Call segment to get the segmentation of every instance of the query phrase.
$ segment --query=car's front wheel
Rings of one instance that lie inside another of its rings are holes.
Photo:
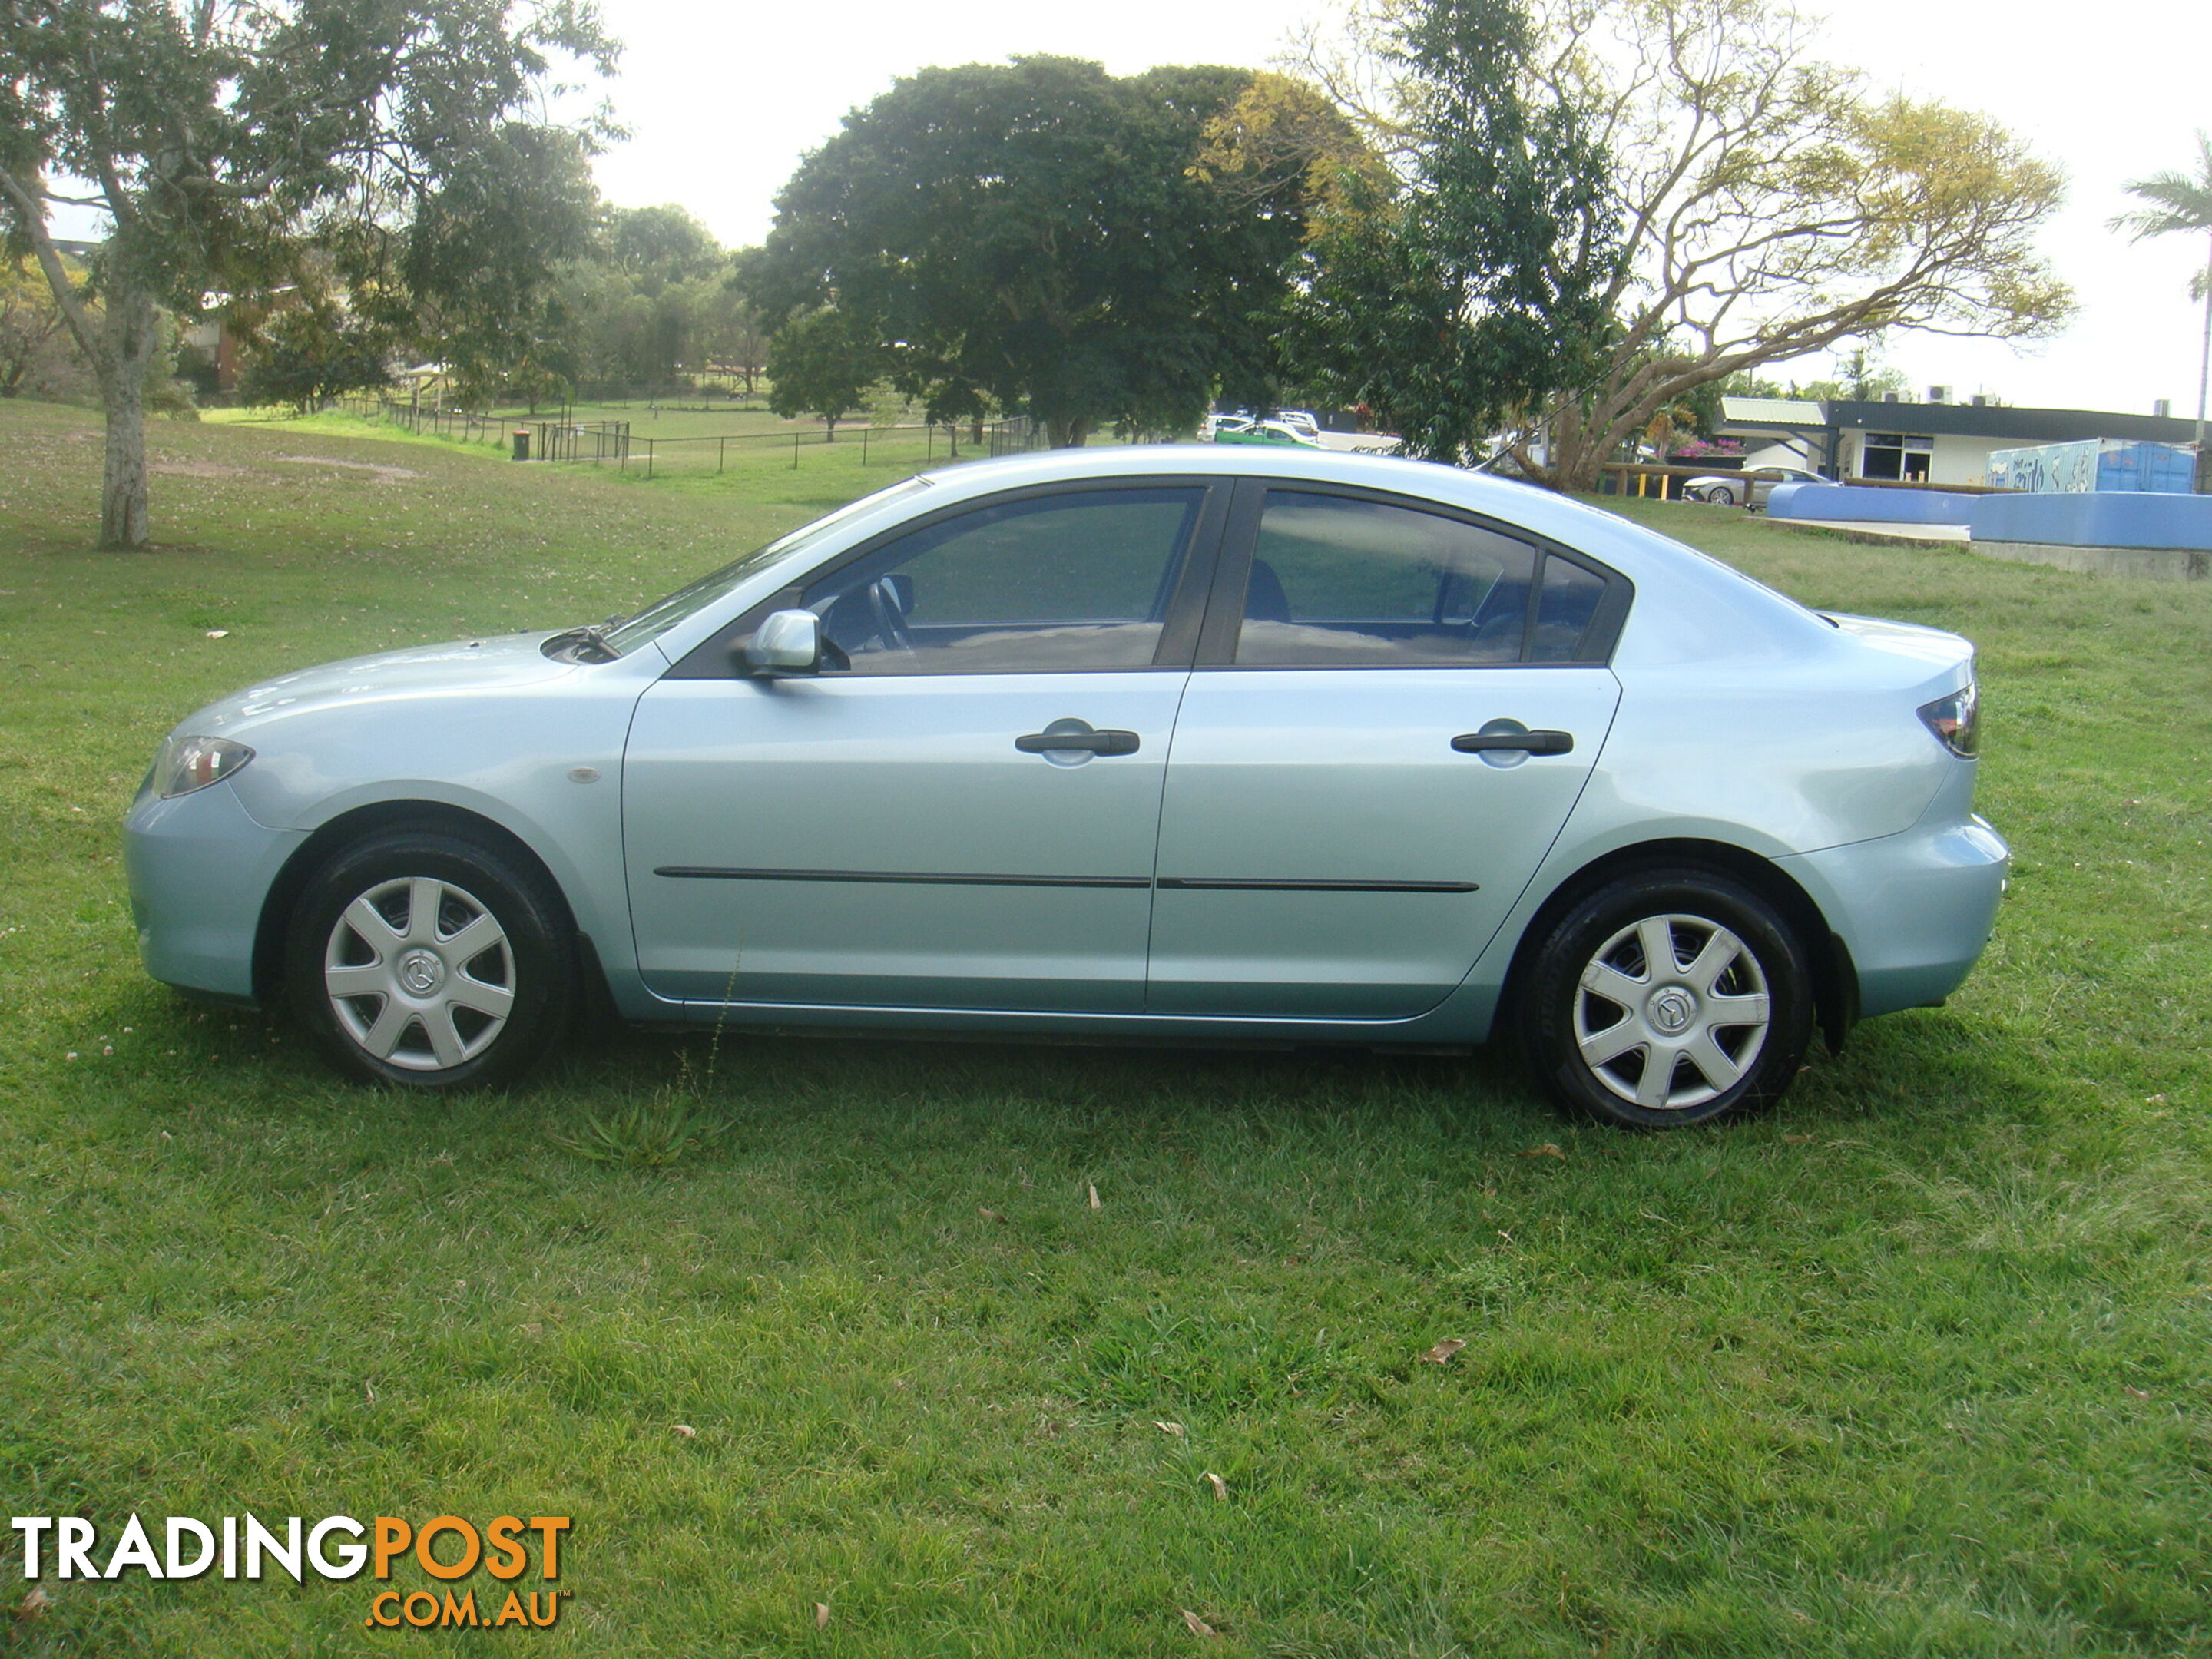
[[[1519,1002],[1520,1036],[1533,1073],[1561,1101],[1624,1127],[1660,1127],[1704,1122],[1771,1103],[1788,1088],[1809,1045],[1814,1009],[1806,954],[1785,918],[1751,888],[1713,871],[1668,868],[1628,872],[1587,896],[1561,917],[1538,949]]]
[[[577,1001],[576,945],[563,906],[541,875],[489,845],[443,830],[401,829],[373,835],[341,850],[311,878],[293,915],[287,945],[288,988],[295,1011],[344,1066],[370,1079],[415,1087],[450,1089],[507,1081],[542,1057],[567,1027]]]
[[[1729,507],[1735,505],[1736,496],[1731,489],[1723,486],[1711,488],[1706,492],[1705,500],[1711,504]]]

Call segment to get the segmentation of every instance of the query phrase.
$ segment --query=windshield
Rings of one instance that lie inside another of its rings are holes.
[[[605,643],[616,652],[623,655],[655,638],[697,611],[723,598],[749,577],[780,560],[825,538],[853,518],[929,487],[928,477],[916,477],[854,501],[706,575],[642,610],[605,634]]]

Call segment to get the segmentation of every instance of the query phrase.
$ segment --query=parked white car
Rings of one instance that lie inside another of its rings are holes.
[[[1686,499],[1723,506],[1744,505],[1753,510],[1763,510],[1773,489],[1785,483],[1826,482],[1818,473],[1799,469],[1773,466],[1696,477],[1684,486],[1682,493]]]

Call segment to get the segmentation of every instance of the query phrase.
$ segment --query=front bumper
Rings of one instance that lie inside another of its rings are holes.
[[[143,963],[152,977],[176,987],[233,1002],[252,1004],[255,1000],[253,965],[257,933],[266,896],[289,856],[307,837],[307,831],[270,830],[248,815],[228,781],[168,800],[142,792],[125,818],[125,860],[131,906]]]
[[[1776,860],[1813,897],[1849,949],[1858,974],[1861,1015],[1867,1017],[1942,1003],[1967,977],[1990,939],[2010,869],[2009,848],[1986,820],[1972,815],[1963,820],[1922,824],[1903,833]]]

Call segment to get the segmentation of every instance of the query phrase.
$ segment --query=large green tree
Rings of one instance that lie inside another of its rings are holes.
[[[159,313],[195,314],[208,290],[250,295],[283,285],[311,252],[360,285],[367,310],[434,305],[434,331],[463,364],[503,352],[538,327],[550,258],[580,242],[591,197],[577,132],[547,125],[540,114],[549,76],[567,58],[605,70],[615,52],[586,0],[0,0],[0,218],[10,243],[35,255],[68,325],[98,377],[108,424],[99,539],[106,548],[143,547],[150,532],[143,426],[146,373],[164,337]],[[60,204],[95,208],[111,226],[91,275],[102,303],[95,314],[71,286],[47,221]]]
[[[1386,166],[1347,165],[1316,219],[1311,271],[1295,337],[1308,380],[1339,402],[1367,404],[1415,455],[1454,460],[1481,452],[1505,417],[1586,378],[1611,323],[1607,295],[1622,260],[1609,195],[1610,161],[1573,105],[1524,85],[1522,66],[1532,47],[1532,29],[1519,0],[1434,0],[1398,14],[1382,48],[1396,72],[1404,114]]]
[[[1209,120],[1251,82],[1249,72],[1224,68],[1168,68],[1116,79],[1093,64],[1040,56],[1004,64],[924,70],[847,118],[842,131],[806,158],[778,198],[776,222],[749,281],[763,307],[777,316],[833,301],[841,313],[867,319],[890,349],[897,380],[945,419],[990,402],[1041,419],[1055,445],[1079,444],[1102,422],[1150,431],[1188,427],[1220,386],[1235,394],[1264,384],[1303,224],[1301,179],[1292,168],[1254,191],[1225,190],[1193,169]]]
[[[866,406],[867,392],[884,375],[890,362],[872,321],[861,313],[837,307],[827,307],[796,316],[778,331],[769,344],[767,361],[771,410],[787,419],[810,413],[824,420],[826,440],[834,441],[835,427],[841,418]]]
[[[2129,232],[2134,240],[2168,234],[2212,234],[2212,137],[2199,132],[2199,170],[2193,175],[2169,169],[2129,183],[2125,188],[2146,206],[2115,218],[2112,228]],[[2204,301],[2205,318],[2200,355],[2200,391],[2195,435],[2200,480],[2204,477],[2208,396],[2212,396],[2212,252],[2209,252],[2206,268],[2192,278],[2191,293]]]
[[[1624,256],[1603,299],[1613,324],[1592,371],[1523,413],[1517,453],[1531,473],[1564,489],[1583,489],[1663,410],[1729,375],[1906,329],[2016,339],[2045,337],[2064,325],[2073,301],[2037,249],[2038,234],[2063,198],[2063,177],[2017,137],[1989,118],[1928,101],[1869,95],[1857,76],[1811,55],[1815,24],[1790,0],[1527,0],[1534,32],[1521,67],[1525,98],[1553,100],[1583,112],[1587,132],[1613,159],[1609,210],[1621,228]],[[1419,132],[1423,84],[1395,48],[1407,20],[1437,9],[1444,0],[1355,0],[1347,49],[1319,44],[1304,66],[1385,149]]]

